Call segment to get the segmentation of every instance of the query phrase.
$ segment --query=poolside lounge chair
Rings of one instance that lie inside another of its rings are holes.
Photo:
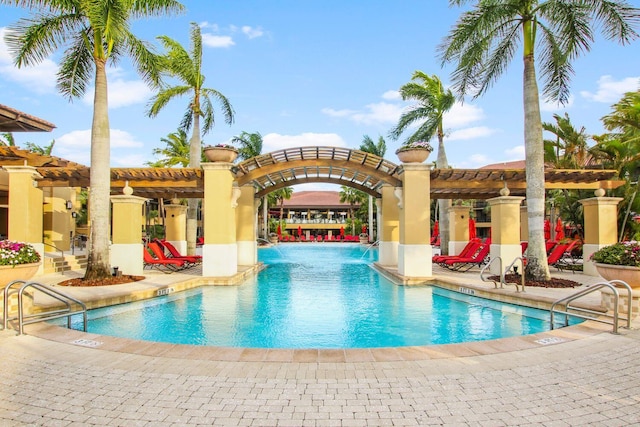
[[[467,271],[475,266],[481,267],[480,266],[487,261],[489,255],[490,249],[490,240],[486,239],[488,240],[481,244],[477,252],[473,255],[469,257],[465,258],[460,258],[447,260],[440,264],[441,265],[451,270],[458,271]]]
[[[474,254],[479,248],[481,244],[481,239],[475,238],[470,240],[460,252],[459,254],[455,255],[436,255],[432,257],[432,262],[437,263],[441,263],[447,260],[455,258],[466,258]]]
[[[173,244],[167,241],[162,241],[155,238],[153,242],[157,243],[160,247],[164,249],[165,255],[168,251],[169,255],[170,256],[167,258],[184,260],[189,264],[194,265],[200,263],[202,260],[202,256],[198,255],[182,255]]]
[[[574,266],[578,264],[576,259],[573,258],[572,252],[579,241],[575,240],[570,243],[566,244],[558,244],[548,256],[548,262],[549,266],[555,267],[559,270],[570,269],[575,272]]]
[[[144,263],[143,268],[149,267],[151,268],[155,268],[164,273],[171,273],[179,270],[184,267],[184,261],[178,260],[167,259],[165,260],[154,257],[148,250],[149,249],[143,247],[143,261]]]
[[[192,263],[186,259],[179,259],[168,257],[164,252],[164,248],[154,241],[149,243],[148,247],[152,252],[153,255],[158,259],[164,261],[180,261],[182,264],[179,269],[191,267]]]

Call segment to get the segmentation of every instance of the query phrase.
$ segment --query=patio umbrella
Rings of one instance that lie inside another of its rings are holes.
[[[302,233],[302,230],[300,225],[298,228],[298,237],[301,237]]]
[[[345,233],[344,226],[341,226],[340,231],[340,236],[344,236]]]
[[[433,233],[432,231],[432,236],[437,236],[439,233],[439,222],[437,220],[434,222]]]
[[[550,238],[550,233],[551,227],[549,218],[544,221],[544,236],[545,240],[549,240]]]
[[[362,228],[362,234],[366,234],[367,233],[367,229],[366,225],[363,225]]]
[[[281,236],[281,228],[280,224],[278,224],[276,232],[278,236]]]
[[[476,226],[475,221],[473,218],[469,218],[469,239],[477,238],[476,237]]]
[[[559,241],[565,238],[564,228],[560,217],[558,217],[555,229],[556,235],[556,241]]]

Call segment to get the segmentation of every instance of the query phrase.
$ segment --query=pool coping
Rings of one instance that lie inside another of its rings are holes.
[[[451,344],[351,349],[275,349],[207,346],[165,343],[130,339],[83,332],[49,324],[34,324],[25,326],[26,333],[39,338],[62,343],[114,352],[182,359],[240,362],[330,363],[412,361],[468,357],[531,350],[578,340],[604,333],[611,333],[611,325],[588,320],[577,325],[533,334],[499,339]],[[230,285],[239,283],[264,268],[263,264],[242,269],[234,278],[219,281],[215,278],[200,277],[190,278],[167,285],[148,286],[146,290],[128,291],[124,287],[114,296],[87,301],[87,308],[97,308],[159,296],[158,292],[175,292],[212,284],[219,285]],[[543,296],[517,293],[510,289],[489,288],[474,284],[469,284],[439,276],[421,279],[412,284],[428,284],[459,292],[463,287],[466,291],[461,293],[524,306],[548,310],[554,300]],[[376,269],[396,283],[402,284],[396,271],[376,265]],[[601,310],[602,308],[586,304],[585,308]]]

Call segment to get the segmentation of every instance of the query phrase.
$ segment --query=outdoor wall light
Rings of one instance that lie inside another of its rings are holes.
[[[72,218],[76,218],[77,217],[77,213],[76,212],[72,212],[71,214]]]
[[[73,204],[72,201],[68,200],[66,202],[66,208],[67,210],[71,210],[73,208]]]

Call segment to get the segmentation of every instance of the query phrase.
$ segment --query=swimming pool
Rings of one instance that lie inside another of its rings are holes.
[[[488,300],[429,286],[397,286],[378,273],[369,264],[377,259],[377,250],[354,244],[307,243],[281,245],[259,251],[259,258],[269,266],[256,276],[239,286],[207,286],[154,299],[89,311],[88,332],[143,340],[187,344],[259,348],[362,348],[411,346],[485,340],[528,334],[549,330],[548,312]]]

